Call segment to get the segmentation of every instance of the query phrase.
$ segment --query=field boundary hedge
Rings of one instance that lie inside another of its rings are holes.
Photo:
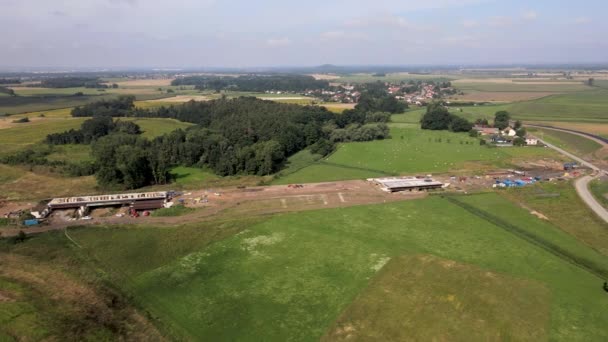
[[[501,218],[467,203],[461,201],[455,196],[446,196],[445,199],[452,203],[485,220],[528,242],[537,246],[569,263],[582,269],[602,279],[608,278],[608,271],[604,268],[594,262],[582,257],[580,257],[568,251],[553,243],[533,234],[526,230],[506,221]]]

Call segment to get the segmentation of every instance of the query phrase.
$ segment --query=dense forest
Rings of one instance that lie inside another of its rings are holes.
[[[52,78],[43,79],[39,85],[35,84],[31,86],[39,86],[47,88],[71,88],[75,87],[98,88],[108,88],[109,86],[103,83],[99,78],[91,77],[58,77]]]
[[[115,121],[109,116],[97,116],[83,122],[79,130],[72,129],[61,133],[49,134],[46,138],[46,143],[53,145],[76,144],[89,144],[102,137],[114,133],[135,134],[141,134],[141,128],[136,124],[129,121]]]
[[[46,138],[48,144],[91,143],[97,179],[101,186],[117,185],[129,188],[136,188],[151,184],[162,184],[170,181],[169,170],[177,165],[207,167],[219,175],[253,174],[266,175],[276,172],[283,166],[289,156],[309,147],[313,153],[325,155],[333,151],[335,143],[353,141],[365,141],[388,138],[389,130],[386,124],[390,119],[390,113],[366,110],[377,106],[367,106],[346,111],[342,114],[335,114],[323,107],[288,104],[258,99],[254,97],[226,98],[202,102],[193,101],[180,105],[150,109],[134,108],[132,97],[121,97],[114,100],[106,100],[75,108],[71,115],[94,117],[84,122],[81,129],[50,135]],[[137,117],[170,118],[197,124],[185,130],[177,130],[154,139],[150,141],[138,135],[139,129],[127,121],[115,121],[112,117]],[[384,103],[373,98],[373,103]]]
[[[299,92],[312,89],[325,89],[329,87],[329,82],[322,80],[317,80],[311,76],[299,75],[248,75],[244,76],[233,77],[201,76],[191,76],[179,78],[172,81],[172,86],[190,85],[194,85],[197,90],[207,90],[209,89],[217,91],[228,89],[241,91],[254,92],[277,91]]]

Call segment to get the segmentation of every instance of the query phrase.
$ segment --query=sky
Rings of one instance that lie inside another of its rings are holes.
[[[270,0],[0,0],[0,67],[181,67],[251,67],[337,65],[473,65],[571,63],[608,63],[608,21],[601,18],[608,10],[608,0],[499,0],[308,0],[304,1]]]

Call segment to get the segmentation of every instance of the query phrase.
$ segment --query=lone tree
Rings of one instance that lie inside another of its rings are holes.
[[[516,120],[514,124],[514,127],[512,127],[516,130],[520,129],[522,126],[522,122],[520,120]]]
[[[511,118],[510,114],[506,111],[499,111],[495,113],[494,123],[494,127],[498,128],[498,129],[502,130],[508,127],[509,126],[510,118]]]
[[[594,86],[594,78],[589,78],[586,83],[587,83],[587,85],[591,87]]]
[[[428,105],[426,114],[421,118],[421,129],[438,130],[445,130],[449,129],[452,120],[451,115],[446,108],[441,105],[441,103],[436,102]]]
[[[516,136],[520,137],[525,138],[525,137],[527,134],[527,132],[525,128],[522,127],[516,130]]]
[[[513,141],[513,145],[516,146],[525,146],[526,144],[526,142],[524,138],[517,136]]]

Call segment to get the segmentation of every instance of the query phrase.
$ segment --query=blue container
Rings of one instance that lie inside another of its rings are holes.
[[[40,224],[38,223],[40,222],[36,219],[28,219],[30,220],[25,220],[24,223],[25,226],[32,226]]]

